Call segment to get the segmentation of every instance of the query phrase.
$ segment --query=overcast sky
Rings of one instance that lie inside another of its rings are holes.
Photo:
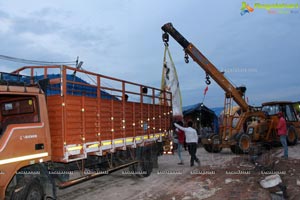
[[[0,1],[0,33],[1,47],[0,54],[10,56],[34,60],[55,61],[74,61],[77,57],[84,62],[84,69],[102,74],[160,88],[164,47],[161,37],[161,26],[168,22],[172,22],[175,28],[188,40],[192,43],[221,71],[225,71],[225,75],[236,85],[246,85],[249,104],[257,106],[266,101],[282,100],[299,101],[300,97],[300,9],[294,10],[299,12],[295,14],[269,14],[265,9],[254,9],[254,12],[240,16],[241,0],[212,1],[196,0],[90,0],[83,1],[75,0],[53,0],[49,1],[31,0],[22,1],[18,0]],[[205,87],[205,73],[198,65],[192,61],[185,65],[182,47],[170,37],[170,49],[177,71],[184,105],[196,104],[202,101]],[[224,98],[224,93],[214,81],[209,87],[204,103],[209,107],[223,106]],[[0,71],[12,71],[24,64],[0,60]],[[262,0],[255,3],[300,3],[300,0]],[[247,0],[250,6],[254,7],[254,1]]]

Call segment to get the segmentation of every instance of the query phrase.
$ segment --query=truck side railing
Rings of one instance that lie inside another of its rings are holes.
[[[163,90],[91,72],[66,66],[27,66],[13,72],[18,75],[24,74],[30,77],[27,81],[32,84],[45,79],[49,79],[49,83],[45,91],[47,98],[50,128],[52,138],[57,138],[51,142],[65,151],[55,151],[53,155],[54,160],[62,162],[69,162],[87,157],[88,154],[102,155],[106,152],[114,151],[119,148],[124,150],[128,147],[134,147],[158,140],[166,135],[171,126],[172,106],[172,93]],[[142,93],[145,86],[148,90],[148,94]]]

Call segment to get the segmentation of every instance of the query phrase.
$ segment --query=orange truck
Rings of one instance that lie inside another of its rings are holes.
[[[50,198],[55,199],[57,188],[61,189],[92,178],[108,174],[113,171],[124,168],[131,174],[141,177],[149,176],[153,169],[157,164],[157,157],[162,154],[164,140],[171,131],[172,107],[171,94],[165,91],[135,83],[110,77],[67,66],[62,65],[58,66],[30,66],[21,68],[11,73],[0,72],[0,103],[1,109],[0,122],[0,199],[27,199],[43,199]],[[149,93],[142,93],[146,87]]]

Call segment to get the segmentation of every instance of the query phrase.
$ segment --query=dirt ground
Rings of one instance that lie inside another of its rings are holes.
[[[266,152],[254,161],[249,155],[233,155],[229,149],[225,149],[220,153],[214,154],[208,153],[201,147],[198,148],[197,155],[201,162],[201,167],[189,167],[189,156],[187,151],[183,152],[185,165],[177,165],[178,159],[177,154],[173,155],[164,155],[159,158],[159,168],[154,170],[150,176],[146,178],[137,178],[132,175],[126,173],[128,169],[120,170],[109,175],[97,178],[63,190],[58,190],[58,200],[79,200],[83,199],[96,200],[196,200],[204,199],[211,200],[243,199],[248,200],[290,199],[300,200],[300,144],[295,146],[289,147],[289,160],[281,159],[282,151],[281,147],[273,149]],[[273,174],[279,174],[282,181],[282,185],[286,186],[288,198],[283,198],[282,190],[277,186],[271,188],[265,189],[260,185],[260,181]]]

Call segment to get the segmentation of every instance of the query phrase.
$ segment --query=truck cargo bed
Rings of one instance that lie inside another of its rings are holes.
[[[84,159],[89,155],[104,155],[108,152],[114,152],[118,150],[124,150],[127,148],[133,148],[155,142],[162,139],[167,133],[171,125],[172,109],[171,94],[165,91],[151,87],[147,87],[150,93],[146,95],[142,94],[143,85],[138,84],[101,75],[65,66],[37,66],[32,67],[24,67],[14,73],[19,74],[29,69],[31,76],[27,81],[32,83],[45,79],[49,79],[49,84],[46,89],[48,113],[51,137],[52,155],[52,160],[58,162],[69,162],[80,159]],[[84,80],[84,75],[95,81],[89,82]],[[145,97],[151,99],[151,103],[143,103]],[[49,71],[55,71],[59,73],[49,75]],[[36,75],[37,69],[43,75]],[[125,95],[129,95],[129,100],[124,99]]]

